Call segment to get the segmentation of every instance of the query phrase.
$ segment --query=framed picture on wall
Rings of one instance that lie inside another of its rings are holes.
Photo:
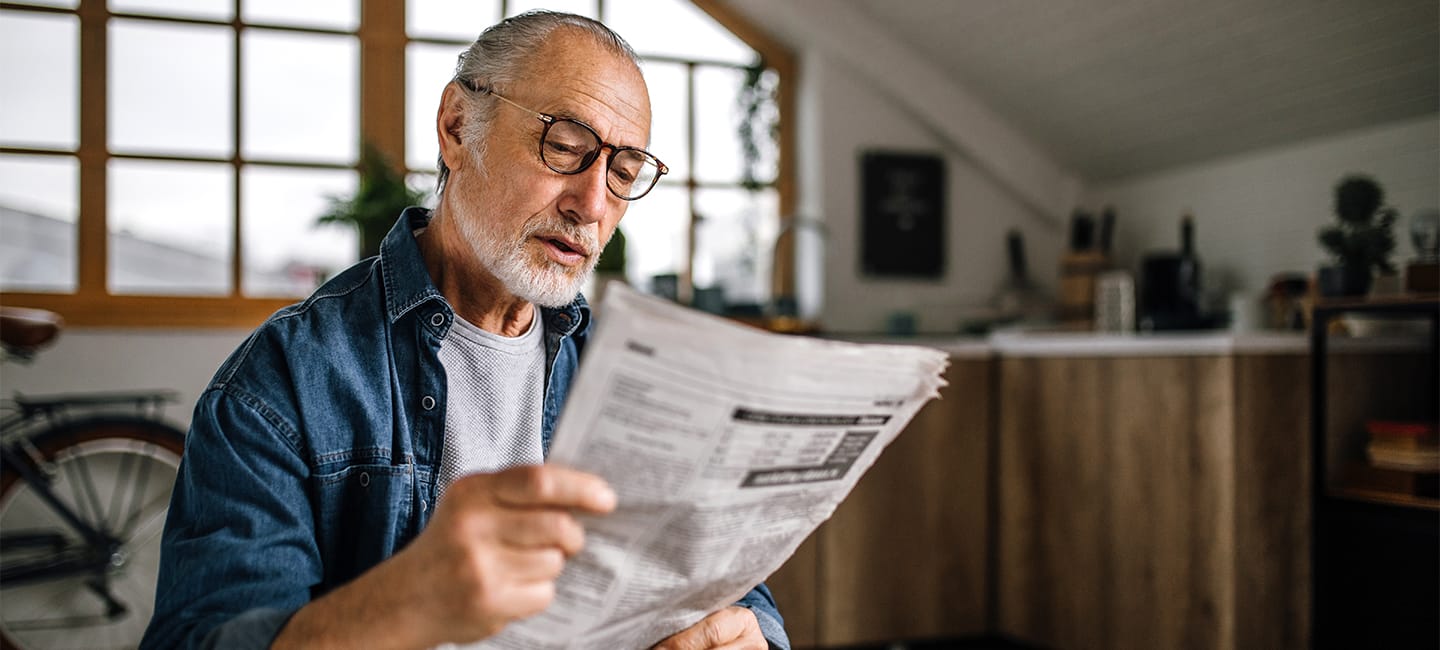
[[[939,279],[944,274],[945,254],[946,177],[944,159],[939,154],[884,151],[870,151],[861,155],[861,270],[864,275]]]

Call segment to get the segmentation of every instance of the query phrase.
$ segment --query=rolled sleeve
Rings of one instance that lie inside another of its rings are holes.
[[[269,608],[257,608],[245,612],[212,629],[204,638],[199,647],[206,650],[267,650],[294,612]]]
[[[767,586],[762,583],[754,588],[738,601],[736,605],[745,607],[754,613],[760,628],[769,645],[772,650],[790,650],[790,641],[784,627],[784,622],[779,612],[772,595]]]

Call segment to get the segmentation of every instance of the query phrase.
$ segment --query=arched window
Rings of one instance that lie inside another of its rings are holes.
[[[712,3],[683,0],[410,0],[402,2],[239,0],[33,0],[0,4],[0,149],[1,302],[55,309],[76,325],[251,325],[357,258],[355,232],[314,223],[329,198],[354,191],[361,141],[369,142],[410,171],[412,184],[429,187],[435,166],[434,111],[459,51],[484,27],[503,17],[541,6],[598,17],[626,37],[643,57],[654,101],[653,149],[673,170],[651,195],[632,205],[625,221],[632,284],[649,289],[654,276],[674,275],[685,299],[691,287],[720,288],[737,310],[769,300],[772,247],[780,215],[788,213],[790,186],[777,138],[790,64],[783,52]],[[752,116],[738,95],[759,89]],[[740,134],[741,122],[757,128],[748,148]]]

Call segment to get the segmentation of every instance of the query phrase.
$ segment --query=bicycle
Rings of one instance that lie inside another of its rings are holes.
[[[152,614],[158,569],[160,538],[183,448],[184,433],[163,419],[163,405],[174,399],[170,392],[100,393],[38,397],[17,396],[3,404],[6,413],[0,419],[0,647],[9,650],[48,648],[136,648]],[[0,307],[0,335],[6,356],[26,360],[61,331],[60,318],[48,312]]]

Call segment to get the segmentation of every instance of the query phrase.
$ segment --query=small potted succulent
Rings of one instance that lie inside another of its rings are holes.
[[[1318,281],[1320,294],[1329,297],[1366,295],[1370,290],[1375,272],[1392,274],[1396,271],[1389,259],[1395,246],[1392,230],[1397,212],[1384,204],[1383,190],[1371,177],[1360,175],[1347,175],[1336,185],[1334,209],[1339,221],[1320,230],[1318,237],[1321,246],[1332,255],[1333,264],[1319,268]]]

